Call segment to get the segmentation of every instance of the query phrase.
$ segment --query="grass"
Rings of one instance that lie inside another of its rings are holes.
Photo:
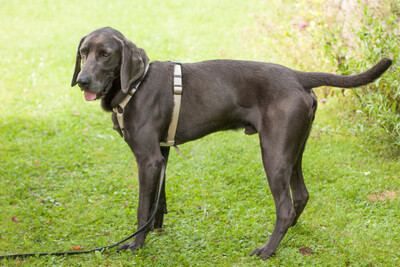
[[[0,101],[0,254],[72,250],[73,245],[90,249],[120,240],[135,230],[138,189],[136,163],[126,144],[113,129],[108,114],[101,111],[98,103],[86,103],[79,89],[69,87],[79,38],[93,29],[107,25],[117,28],[140,47],[144,48],[152,60],[178,59],[185,62],[216,58],[228,58],[271,61],[300,69],[329,71],[328,60],[319,57],[320,51],[307,32],[302,32],[292,25],[293,20],[301,20],[296,13],[298,6],[289,1],[277,1],[273,4],[263,1],[113,1],[0,1],[0,23],[7,26],[0,28]],[[169,212],[166,216],[163,231],[149,233],[145,248],[133,254],[111,252],[91,255],[1,261],[0,265],[11,266],[16,264],[31,265],[85,266],[174,265],[294,266],[381,265],[391,266],[400,264],[400,204],[399,200],[400,188],[398,158],[393,158],[386,147],[370,141],[375,127],[363,121],[347,121],[335,98],[330,98],[327,104],[320,106],[304,158],[304,170],[311,199],[298,224],[290,230],[281,243],[275,256],[264,262],[248,256],[252,250],[266,242],[275,222],[275,209],[262,166],[257,136],[245,136],[242,131],[218,133],[180,147],[184,157],[172,152],[167,172],[167,195]],[[314,250],[311,256],[302,256],[298,249],[304,246]]]

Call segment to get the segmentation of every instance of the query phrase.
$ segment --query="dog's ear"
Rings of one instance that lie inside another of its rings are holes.
[[[124,38],[124,40],[120,40],[122,44],[121,61],[120,77],[121,83],[121,88],[124,93],[128,93],[132,84],[138,79],[139,79],[145,70],[145,69],[148,64],[149,60],[144,50],[139,48],[132,42]]]
[[[80,41],[78,47],[77,51],[75,64],[75,68],[71,84],[72,87],[76,85],[77,83],[77,79],[78,75],[81,70],[81,62],[80,49],[81,45],[85,38],[84,36]]]

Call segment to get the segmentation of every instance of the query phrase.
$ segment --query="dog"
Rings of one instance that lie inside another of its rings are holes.
[[[370,69],[360,74],[345,76],[316,72],[301,72],[276,64],[260,62],[228,60],[213,60],[195,63],[182,63],[182,78],[183,90],[179,118],[175,138],[176,146],[218,131],[244,128],[246,134],[258,134],[262,153],[262,160],[276,209],[276,222],[273,232],[266,243],[252,251],[250,255],[256,255],[265,260],[274,254],[280,242],[290,227],[295,225],[310,198],[302,174],[302,157],[317,108],[317,97],[312,89],[321,86],[332,86],[344,88],[358,87],[372,82],[383,74],[390,66],[392,62],[389,58],[385,58]],[[146,224],[155,207],[155,198],[161,167],[168,156],[166,148],[160,147],[160,143],[165,140],[172,117],[174,105],[174,62],[150,61],[144,50],[138,47],[113,28],[105,27],[93,31],[80,40],[76,57],[75,69],[71,86],[79,85],[87,101],[101,99],[101,105],[104,110],[110,112],[122,101],[134,86],[141,85],[126,105],[123,116],[124,129],[120,127],[115,112],[111,113],[114,127],[124,138],[136,158],[139,176],[139,200],[137,214],[138,229]],[[153,229],[162,227],[163,217],[166,212],[165,184],[163,184],[159,208],[155,211],[156,215],[150,227],[136,236],[132,241],[120,246],[119,250],[129,249],[133,251],[143,246],[148,232]]]

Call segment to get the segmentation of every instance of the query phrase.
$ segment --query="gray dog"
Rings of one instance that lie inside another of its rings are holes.
[[[325,85],[346,88],[362,86],[372,82],[388,69],[392,62],[386,58],[368,70],[358,75],[344,76],[325,73],[301,72],[276,64],[249,61],[215,60],[186,64],[182,64],[182,77],[183,89],[180,113],[175,139],[175,146],[196,139],[217,131],[244,128],[246,134],[259,134],[263,162],[268,181],[276,205],[276,223],[273,231],[266,244],[255,249],[251,254],[266,259],[273,255],[289,227],[295,224],[305,207],[309,197],[302,174],[302,156],[317,108],[317,98],[312,88]],[[138,229],[147,222],[155,207],[155,197],[162,165],[168,154],[166,148],[160,148],[160,142],[165,141],[171,120],[174,107],[174,63],[157,61],[150,62],[144,50],[139,48],[116,30],[108,27],[95,30],[81,39],[76,57],[75,70],[72,81],[72,86],[78,84],[88,101],[100,99],[102,108],[106,111],[111,111],[120,104],[133,87],[140,85],[137,91],[126,105],[122,120],[124,127],[119,123],[115,112],[111,115],[114,127],[122,135],[132,151],[137,161],[139,176],[139,201],[137,213]],[[162,227],[164,213],[166,212],[165,184],[162,188],[161,202],[151,225],[147,230],[135,236],[134,240],[121,246],[120,250],[135,250],[143,245],[147,234],[152,229]]]

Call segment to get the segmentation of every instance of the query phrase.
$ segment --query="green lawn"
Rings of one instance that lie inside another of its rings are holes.
[[[0,254],[65,251],[77,246],[89,249],[115,242],[131,234],[136,228],[136,214],[138,187],[136,163],[128,147],[113,129],[109,114],[102,111],[98,103],[86,103],[80,89],[70,87],[77,45],[81,37],[97,27],[112,26],[145,50],[151,60],[179,60],[189,62],[217,58],[225,58],[272,61],[304,70],[331,71],[328,61],[321,58],[317,43],[311,48],[300,44],[314,44],[311,38],[292,25],[300,7],[289,0],[271,1],[182,1],[4,1],[0,1],[0,152]],[[145,248],[134,253],[118,253],[113,250],[108,253],[77,256],[0,261],[1,265],[87,266],[109,265],[114,266],[177,266],[230,266],[287,266],[400,265],[400,163],[384,145],[372,141],[371,132],[380,131],[365,121],[348,121],[342,113],[349,113],[332,97],[320,106],[303,161],[306,182],[311,196],[309,203],[297,225],[290,229],[278,248],[276,256],[264,262],[248,255],[253,249],[265,243],[275,224],[275,209],[262,166],[257,136],[245,136],[243,131],[218,133],[180,147],[183,157],[172,151],[167,172],[167,199],[169,212],[166,216],[163,231],[150,232]],[[314,254],[305,257],[298,251],[303,246],[311,248]]]

